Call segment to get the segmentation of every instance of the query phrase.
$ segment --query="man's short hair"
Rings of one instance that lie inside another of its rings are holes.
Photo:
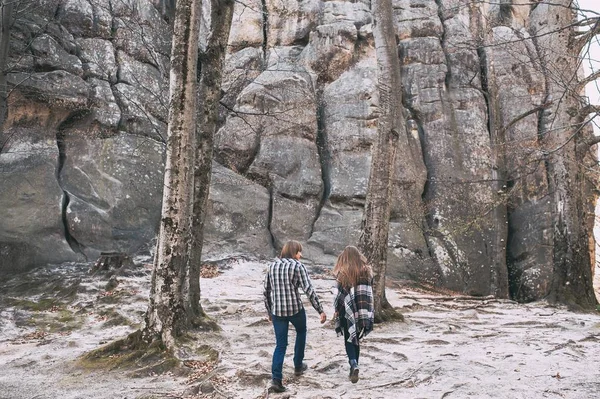
[[[293,240],[289,240],[283,247],[281,253],[280,258],[292,258],[298,253],[302,251],[302,245],[300,242]]]

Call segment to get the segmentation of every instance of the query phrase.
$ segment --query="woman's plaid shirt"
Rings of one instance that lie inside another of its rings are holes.
[[[282,317],[291,316],[299,312],[303,307],[298,288],[302,288],[312,305],[319,314],[323,312],[323,310],[316,293],[312,285],[305,266],[300,262],[294,259],[285,258],[281,259],[278,258],[270,265],[264,281],[264,289],[263,293],[265,306],[268,314]]]
[[[372,286],[373,282],[372,278],[366,279],[362,278],[356,286],[349,289],[344,289],[338,281],[337,286],[337,293],[334,299],[334,309],[341,317],[345,317],[349,335],[348,342],[358,345],[360,339],[373,330],[374,314],[374,302]],[[343,334],[341,324],[338,318],[336,321],[336,331],[339,335]]]

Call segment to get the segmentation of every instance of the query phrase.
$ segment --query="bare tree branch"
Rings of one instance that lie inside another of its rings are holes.
[[[595,22],[593,26],[582,34],[577,37],[574,41],[574,47],[578,55],[592,38],[593,39],[596,35],[600,34],[600,18],[595,18]]]
[[[575,88],[575,91],[578,92],[582,90],[586,85],[600,78],[600,70],[594,72],[590,75],[582,79]]]
[[[536,107],[521,114],[515,118],[511,120],[511,122],[500,130],[499,134],[503,134],[508,130],[511,128],[520,121],[528,116],[529,116],[538,112],[541,110],[545,109],[552,105],[553,101],[549,101]]]

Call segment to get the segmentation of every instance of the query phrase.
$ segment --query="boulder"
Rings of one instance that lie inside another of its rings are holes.
[[[123,51],[138,61],[149,64],[160,70],[164,74],[168,74],[171,45],[171,37],[172,31],[169,23],[151,1],[121,0],[112,3],[113,26],[112,41],[115,48]]]
[[[346,22],[354,24],[357,29],[372,22],[372,17],[370,11],[370,5],[368,1],[328,1],[323,3],[322,20],[321,24],[332,24],[342,22]]]
[[[108,82],[99,79],[89,78],[88,81],[92,88],[91,97],[93,120],[97,122],[102,126],[108,127],[110,129],[118,129],[121,118],[121,111],[116,102],[111,86]]]
[[[117,105],[121,112],[121,117],[119,125],[121,129],[132,134],[144,136],[166,144],[167,126],[165,116],[166,110],[158,97],[144,89],[133,85],[123,83],[119,83],[113,86],[113,92]],[[157,117],[151,110],[163,115]]]
[[[34,129],[12,128],[6,132],[9,138],[0,154],[0,179],[2,187],[0,193],[0,273],[23,271],[46,263],[83,260],[70,247],[66,239],[63,218],[63,204],[65,199],[61,188],[57,181],[56,172],[59,162],[59,152],[55,136],[49,135],[46,129]]]
[[[228,53],[225,59],[225,64],[223,74],[223,79],[221,89],[223,92],[223,97],[221,101],[226,104],[229,109],[233,108],[239,95],[243,90],[247,86],[255,79],[259,76],[263,69],[264,60],[262,50],[255,47],[247,47],[239,51]]]
[[[533,7],[525,0],[512,0],[511,7],[458,0],[393,0],[393,12],[401,69],[402,112],[406,125],[399,137],[391,198],[388,274],[469,294],[507,296],[526,301],[543,298],[553,286],[567,287],[557,262],[568,257],[557,234],[563,234],[580,266],[595,243],[588,239],[595,197],[589,171],[598,169],[594,150],[582,156],[579,145],[592,135],[589,125],[573,136],[565,126],[577,126],[581,103],[577,91],[558,82],[576,82],[578,64],[567,54],[568,40],[557,22],[572,19],[570,11],[544,0]],[[8,58],[9,111],[0,136],[2,169],[0,200],[5,221],[0,221],[0,268],[19,270],[49,261],[72,260],[106,251],[148,252],[160,213],[162,158],[167,139],[168,81],[171,41],[172,3],[147,0],[41,0],[17,18],[12,30]],[[288,239],[305,241],[307,261],[331,265],[344,246],[357,243],[370,169],[370,151],[378,130],[377,68],[369,0],[245,0],[236,3],[223,74],[222,102],[215,139],[215,171],[205,243],[211,258],[243,255],[270,256]],[[513,123],[523,112],[552,101],[547,107]],[[590,270],[582,266],[580,275],[564,276],[577,284]],[[542,159],[542,145],[559,150]],[[36,156],[16,158],[14,147]],[[566,195],[552,195],[548,181]],[[40,218],[38,228],[29,214]],[[207,43],[204,29],[200,47]]]
[[[62,3],[60,8],[58,8],[59,14],[59,23],[72,34],[77,37],[94,37],[94,11],[92,6],[88,0],[67,0]]]
[[[77,43],[80,49],[80,57],[83,63],[83,67],[86,77],[91,77],[107,81],[113,84],[117,82],[117,64],[115,56],[115,51],[111,41],[95,38],[89,39],[78,39]]]
[[[330,204],[326,204],[321,210],[318,218],[314,225],[314,230],[309,240],[303,253],[308,262],[321,265],[334,266],[338,256],[347,245],[357,245],[360,232],[360,228],[362,217],[362,209],[358,207],[353,207],[342,204],[336,205]]]
[[[204,236],[203,259],[208,261],[243,255],[260,259],[271,258],[274,254],[269,230],[270,208],[270,197],[267,189],[233,172],[213,161],[212,177]]]
[[[60,179],[62,187],[69,197],[66,219],[70,234],[90,260],[97,258],[100,252],[122,252],[134,254],[147,249],[148,244],[156,235],[160,214],[155,210],[160,209],[162,198],[163,170],[164,166],[163,159],[164,145],[148,138],[122,133],[106,138],[98,138],[90,137],[78,131],[68,131],[65,135],[65,163],[60,172]]]
[[[17,86],[21,96],[35,102],[43,102],[50,108],[55,108],[77,110],[84,110],[88,109],[90,94],[90,86],[80,77],[62,70],[40,73],[11,73],[7,75],[7,79],[10,85]]]
[[[235,50],[240,50],[249,47],[260,47],[263,43],[263,27],[264,23],[263,18],[263,6],[261,0],[249,0],[241,2],[236,2],[234,8],[234,13],[232,21],[232,26],[230,32],[228,45]]]
[[[443,36],[445,29],[439,15],[441,11],[438,6],[438,2],[434,0],[394,0],[394,7],[396,11],[394,14],[396,31],[397,37],[401,40],[412,38],[425,38],[430,37],[439,38]],[[447,8],[454,8],[450,6]]]
[[[39,70],[63,70],[74,75],[81,76],[83,75],[83,71],[82,62],[75,56],[70,54],[64,49],[50,36],[46,34],[43,34],[33,39],[31,45],[31,49],[34,56],[34,67]]]
[[[168,83],[161,71],[152,65],[137,60],[120,50],[117,55],[118,69],[118,83],[112,87],[114,95],[122,115],[120,128],[130,133],[146,136],[158,141],[166,142],[166,125],[168,114]]]
[[[323,91],[323,122],[330,161],[327,171],[330,188],[329,196],[331,201],[352,202],[358,199],[365,200],[371,162],[370,151],[377,132],[376,117],[377,107],[376,72],[374,63],[369,60],[364,60],[348,71],[341,75],[339,79],[326,86]]]
[[[318,0],[266,0],[266,22],[267,26],[266,43],[267,47],[288,46],[296,44],[306,44],[310,32],[317,24],[322,2]]]

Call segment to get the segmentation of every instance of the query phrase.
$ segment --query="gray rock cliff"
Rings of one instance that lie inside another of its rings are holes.
[[[555,249],[552,214],[559,199],[551,195],[540,133],[549,113],[567,115],[574,102],[557,103],[559,95],[577,97],[575,79],[557,89],[552,47],[552,36],[564,34],[546,15],[552,14],[550,1],[505,1],[503,6],[459,0],[395,0],[394,11],[402,78],[403,111],[409,133],[398,142],[389,243],[389,275],[470,294],[508,296],[525,302],[546,297],[551,284]],[[8,117],[2,134],[0,161],[0,272],[15,272],[50,262],[94,259],[103,251],[122,251],[133,254],[150,252],[159,220],[168,100],[168,70],[170,43],[169,14],[162,2],[110,0],[40,0],[40,7],[18,18],[12,32],[7,77],[10,89]],[[370,149],[377,131],[378,105],[377,72],[369,1],[279,0],[250,0],[236,3],[225,70],[219,128],[215,138],[215,155],[205,245],[206,259],[243,255],[264,259],[274,256],[288,238],[303,241],[307,262],[331,266],[344,246],[357,243],[370,166]],[[591,204],[591,185],[578,194]],[[579,76],[577,67],[560,75]],[[543,105],[554,100],[552,110]],[[589,225],[589,213],[581,218]]]

